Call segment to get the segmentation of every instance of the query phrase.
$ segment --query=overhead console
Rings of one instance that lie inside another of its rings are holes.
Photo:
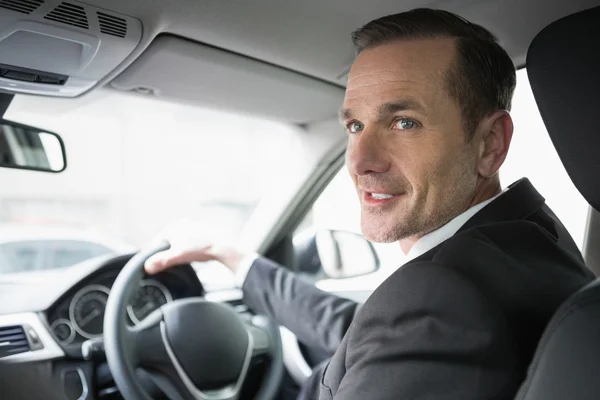
[[[112,87],[119,90],[137,92],[170,100],[257,115],[294,123],[324,120],[335,116],[344,96],[344,90],[339,86],[296,72],[241,55],[186,39],[166,34],[162,34],[156,37],[149,47],[125,70],[110,83]]]
[[[13,92],[62,97],[74,97],[88,90],[125,60],[139,43],[142,35],[142,23],[137,19],[75,1],[45,0],[0,0],[0,89]]]

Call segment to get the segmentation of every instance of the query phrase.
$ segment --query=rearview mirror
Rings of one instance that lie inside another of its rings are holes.
[[[59,173],[66,169],[66,158],[64,144],[62,140],[57,134],[49,132],[33,127],[12,122],[4,119],[0,119],[0,167],[31,170]]]

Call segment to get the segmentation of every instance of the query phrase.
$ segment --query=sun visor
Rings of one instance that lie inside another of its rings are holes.
[[[88,90],[125,60],[141,40],[142,28],[140,20],[74,1],[66,2],[47,0],[1,0],[0,5],[0,90],[19,93],[67,97],[74,97]]]
[[[243,56],[170,35],[158,36],[139,58],[115,79],[111,82],[111,86],[117,89],[127,91],[135,91],[189,104],[198,104],[220,109],[236,111],[294,123],[302,123],[321,120],[335,116],[343,100],[344,92],[343,88],[276,66]]]

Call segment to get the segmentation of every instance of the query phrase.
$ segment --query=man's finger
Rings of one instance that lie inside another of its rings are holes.
[[[170,267],[179,263],[181,263],[177,260],[183,256],[180,252],[175,252],[171,249],[158,253],[152,256],[146,261],[145,266],[145,271],[150,274],[154,274],[162,271]]]
[[[207,245],[194,249],[187,249],[183,250],[179,249],[174,250],[173,248],[156,254],[148,259],[145,264],[146,273],[153,274],[160,272],[173,266],[186,263],[210,261],[210,260],[214,259],[214,255],[209,252],[211,245]]]

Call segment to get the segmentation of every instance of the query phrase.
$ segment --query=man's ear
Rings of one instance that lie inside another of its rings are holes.
[[[493,176],[497,173],[507,156],[513,133],[513,121],[508,111],[504,110],[500,110],[485,118],[479,126],[480,148],[477,168],[479,175],[485,178],[489,178]]]

